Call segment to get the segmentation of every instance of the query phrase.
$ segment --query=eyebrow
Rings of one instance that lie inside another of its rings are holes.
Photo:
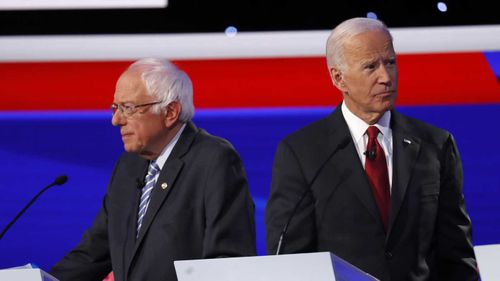
[[[370,59],[368,60],[364,60],[360,61],[360,65],[363,66],[371,65],[372,64],[377,63],[378,59]]]
[[[379,60],[382,60],[384,62],[394,60],[396,60],[396,56],[392,56],[392,55],[385,58],[379,58],[381,57],[371,59],[361,60],[360,63],[361,66],[366,66],[372,64],[378,63]]]

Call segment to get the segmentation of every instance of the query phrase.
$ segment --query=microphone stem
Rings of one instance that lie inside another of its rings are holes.
[[[31,200],[14,218],[4,229],[0,235],[0,240],[8,230],[18,219],[36,200],[41,194],[51,187],[57,184],[56,183],[55,181],[54,183],[52,183],[43,189],[36,195]]]
[[[300,199],[296,204],[293,209],[291,215],[290,215],[286,224],[282,231],[281,235],[280,236],[276,253],[276,255],[279,255],[282,245],[284,238],[288,230],[289,224],[291,223],[292,219],[297,211],[301,203],[309,192],[311,191],[310,188],[306,188],[306,189],[301,195]]]
[[[276,252],[276,255],[279,255],[281,250],[282,244],[284,238],[285,232],[282,232],[280,236]]]

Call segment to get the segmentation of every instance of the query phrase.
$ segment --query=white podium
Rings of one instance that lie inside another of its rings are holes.
[[[174,263],[177,275],[179,281],[236,281],[307,281],[311,280],[320,281],[376,281],[377,279],[329,252],[281,255],[232,258],[225,258],[198,260],[191,260],[175,261]]]
[[[500,244],[495,244],[493,245],[487,245],[475,246],[474,248],[481,278],[482,281],[496,281],[500,280]]]
[[[14,268],[12,269],[6,269],[0,270],[0,281],[57,281],[59,280],[47,273],[40,269],[36,268]]]

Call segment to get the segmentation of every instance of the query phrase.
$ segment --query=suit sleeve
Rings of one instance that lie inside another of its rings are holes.
[[[206,222],[204,239],[203,244],[203,258],[238,256],[253,256],[256,254],[254,212],[254,204],[249,192],[246,175],[241,161],[235,150],[229,145],[222,145],[222,149],[215,152],[210,160],[211,163],[205,184],[204,195]]]
[[[93,223],[92,227],[85,232],[79,244],[51,269],[50,273],[61,281],[96,280],[102,280],[111,270],[111,266],[108,243],[106,217],[105,203],[99,212]]]
[[[438,223],[438,246],[439,280],[478,280],[478,274],[474,251],[472,244],[472,233],[471,222],[466,210],[463,194],[463,175],[461,162],[458,150],[452,136],[450,135],[444,147],[441,187],[439,202]]]
[[[112,269],[109,249],[107,225],[107,206],[108,196],[106,195],[103,200],[103,204],[94,221],[90,229],[85,232],[79,244],[64,257],[51,269],[50,274],[62,281],[76,281],[103,280],[109,273]],[[112,182],[119,165],[119,162],[115,168],[111,180]]]
[[[278,244],[280,236],[290,217],[292,217],[286,235],[285,235],[280,253],[287,253],[308,252],[317,251],[316,224],[314,210],[314,203],[312,192],[308,191],[309,187],[305,178],[298,159],[291,148],[286,142],[282,141],[278,146],[273,165],[271,189],[265,212],[266,236],[266,244],[268,254],[275,254]],[[296,212],[292,215],[294,209],[304,194],[305,197],[297,207]]]

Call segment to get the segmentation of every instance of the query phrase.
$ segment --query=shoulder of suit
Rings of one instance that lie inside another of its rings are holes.
[[[302,167],[304,174],[308,180],[311,179],[324,162],[328,159],[331,154],[336,148],[335,144],[329,142],[333,141],[331,134],[333,129],[330,117],[326,117],[310,124],[294,132],[286,137],[281,141],[280,146],[286,146],[294,155]]]
[[[204,149],[226,150],[227,149],[231,150],[235,150],[232,144],[227,140],[221,137],[213,135],[209,133],[203,129],[199,129],[199,130],[195,138],[193,145],[195,145],[203,148]]]
[[[317,144],[318,141],[322,140],[326,140],[329,129],[328,127],[330,124],[327,116],[306,126],[301,128],[285,137],[282,141],[288,144],[293,147],[298,145],[301,146],[305,146]]]
[[[443,143],[450,138],[451,134],[446,130],[437,127],[431,124],[425,122],[402,114],[395,111],[393,111],[394,125],[392,130],[400,130],[404,133],[410,134],[428,143],[432,143],[439,144]]]

